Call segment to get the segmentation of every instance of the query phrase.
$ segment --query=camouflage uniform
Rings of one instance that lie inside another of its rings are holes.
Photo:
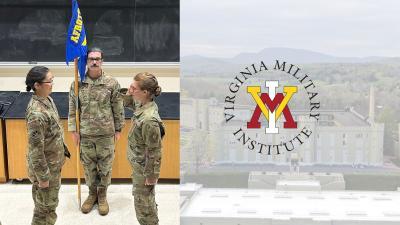
[[[32,195],[35,207],[32,221],[32,225],[44,225],[55,224],[57,217],[56,212],[56,208],[58,204],[58,196],[61,180],[61,169],[65,161],[64,151],[63,128],[55,105],[51,97],[45,98],[35,95],[33,95],[27,107],[26,113],[26,117],[28,137],[28,152],[27,156],[28,174],[29,179],[33,183],[32,190]],[[38,181],[49,181],[49,188],[39,188]]]
[[[129,95],[131,99],[124,97],[124,105],[132,107],[135,111],[132,120],[132,125],[128,137],[128,143],[127,156],[133,170],[132,176],[133,186],[132,193],[134,197],[134,202],[137,219],[141,225],[157,225],[159,220],[158,221],[157,205],[155,201],[155,185],[145,185],[145,178],[159,178],[161,162],[161,141],[160,126],[164,126],[161,121],[156,103],[153,101],[138,107]]]
[[[118,93],[120,86],[117,80],[103,73],[98,79],[92,79],[88,76],[79,86],[80,127],[80,147],[81,161],[84,167],[86,183],[88,185],[90,193],[97,192],[97,188],[107,188],[111,182],[112,165],[114,157],[114,150],[115,146],[114,137],[116,131],[120,132],[124,124],[124,114],[123,101]],[[68,131],[76,131],[75,110],[75,104],[74,83],[72,83],[69,98]]]

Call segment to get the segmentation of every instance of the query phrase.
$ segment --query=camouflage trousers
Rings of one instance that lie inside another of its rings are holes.
[[[138,222],[142,225],[158,225],[158,214],[157,205],[155,199],[155,185],[151,185],[149,186],[145,185],[145,178],[143,174],[144,167],[138,163],[130,161],[133,170],[132,177],[133,185],[132,194],[134,197],[134,204],[137,218]]]
[[[59,201],[58,196],[60,188],[61,179],[61,175],[60,173],[56,175],[52,175],[49,181],[49,188],[39,188],[37,181],[34,181],[32,187],[32,196],[34,203],[34,211],[31,225],[55,225],[57,218],[56,209]]]
[[[110,137],[82,137],[80,143],[80,151],[81,161],[84,167],[86,184],[91,192],[97,191],[97,187],[102,187],[107,188],[111,184],[112,166],[115,154],[114,153],[115,145],[114,136]]]

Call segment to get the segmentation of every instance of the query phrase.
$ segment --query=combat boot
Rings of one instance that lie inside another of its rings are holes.
[[[86,214],[87,213],[88,213],[92,210],[93,206],[97,203],[98,198],[97,193],[97,189],[96,191],[92,190],[90,190],[89,193],[89,195],[83,204],[81,208],[81,211]]]
[[[106,197],[106,188],[103,187],[98,189],[98,210],[100,215],[107,215],[109,211],[109,206]]]

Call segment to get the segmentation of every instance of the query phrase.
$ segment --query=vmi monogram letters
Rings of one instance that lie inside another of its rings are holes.
[[[278,81],[266,81],[265,85],[268,89],[268,93],[261,93],[261,96],[258,94],[262,91],[260,86],[247,86],[247,92],[250,93],[257,105],[251,118],[250,122],[247,123],[247,128],[260,128],[261,124],[259,121],[262,112],[264,116],[268,122],[268,126],[265,130],[266,133],[278,133],[279,131],[276,122],[279,118],[283,112],[286,121],[284,123],[284,128],[297,128],[297,124],[294,120],[287,104],[290,100],[292,98],[293,94],[297,92],[297,86],[284,86],[283,90],[286,94],[285,96],[281,93],[276,93],[276,88],[279,86]]]

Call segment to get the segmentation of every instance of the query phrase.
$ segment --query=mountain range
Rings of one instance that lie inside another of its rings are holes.
[[[308,50],[287,48],[267,48],[255,53],[241,53],[231,58],[224,58],[208,57],[196,55],[183,56],[181,59],[183,72],[189,73],[194,72],[198,73],[201,72],[216,72],[221,71],[228,72],[227,69],[234,71],[242,65],[247,65],[261,61],[267,64],[271,64],[277,60],[285,61],[294,64],[312,64],[335,63],[387,63],[391,64],[400,62],[400,57],[379,57],[375,56],[367,57],[339,57]]]

